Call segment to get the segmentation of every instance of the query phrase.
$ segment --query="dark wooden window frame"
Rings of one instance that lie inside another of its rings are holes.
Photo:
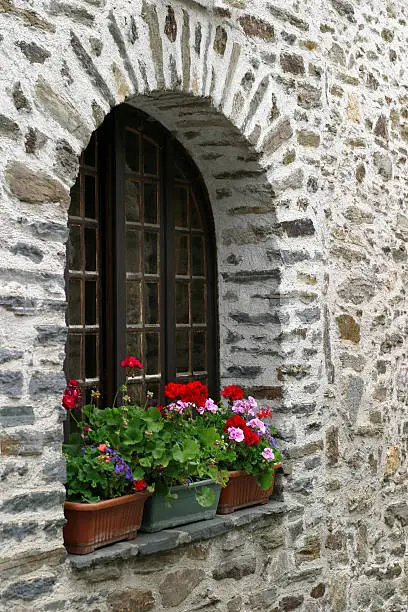
[[[101,362],[99,367],[106,402],[111,402],[118,386],[124,382],[124,372],[119,363],[126,354],[126,286],[124,225],[125,213],[124,200],[125,150],[125,130],[132,127],[148,139],[152,139],[159,144],[159,151],[161,170],[159,174],[160,195],[160,247],[161,253],[160,268],[161,298],[160,303],[161,337],[164,342],[164,348],[161,352],[161,379],[160,400],[163,400],[162,388],[168,381],[202,379],[200,375],[184,376],[176,375],[175,332],[176,328],[175,277],[174,212],[172,202],[172,190],[176,181],[174,160],[181,159],[188,168],[188,180],[197,200],[203,224],[205,243],[206,292],[207,378],[211,396],[217,399],[219,387],[219,370],[216,249],[214,224],[208,194],[199,170],[184,149],[164,127],[145,114],[125,104],[113,111],[98,130],[98,158],[101,247],[101,308],[100,312],[101,330]]]

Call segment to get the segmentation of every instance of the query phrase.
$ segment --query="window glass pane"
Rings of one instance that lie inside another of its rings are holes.
[[[141,301],[141,281],[127,281],[127,299],[126,303],[127,319],[127,325],[140,325],[142,316]]]
[[[143,363],[142,346],[142,335],[139,331],[135,333],[127,333],[127,355],[135,357],[141,361],[144,366],[145,364]]]
[[[79,271],[82,269],[81,254],[81,230],[80,226],[73,225],[70,226],[69,237],[67,248],[68,248],[68,265],[70,270]]]
[[[96,335],[92,334],[93,335],[87,334],[85,337],[85,378],[97,378],[97,350]]]
[[[184,174],[179,166],[179,163],[177,163],[176,165],[175,163],[174,174],[175,178],[179,180],[183,180],[186,178]]]
[[[82,325],[81,314],[81,280],[70,278],[68,284],[68,325]]]
[[[176,281],[176,323],[181,324],[189,324],[189,283],[181,281]]]
[[[176,232],[175,237],[175,265],[176,275],[189,275],[189,235]]]
[[[130,273],[137,273],[141,271],[140,256],[141,258],[141,248],[140,231],[127,229],[126,234],[126,271]]]
[[[191,252],[192,262],[192,276],[203,276],[205,273],[205,251],[204,238],[201,236],[192,236],[191,240],[192,242]]]
[[[189,331],[176,331],[176,373],[189,373]]]
[[[159,283],[145,283],[144,287],[145,289],[145,324],[155,324],[159,323]]]
[[[158,148],[154,143],[149,140],[144,138],[143,141],[143,170],[145,174],[157,175],[158,165]]]
[[[134,181],[128,179],[125,183],[125,191],[124,198],[125,202],[126,220],[133,222],[140,222],[140,182]]]
[[[206,333],[193,333],[192,338],[192,357],[193,371],[196,372],[206,371]]]
[[[83,163],[88,166],[95,167],[96,165],[96,140],[95,133],[93,133],[90,140],[88,145],[83,155]]]
[[[91,176],[84,176],[85,184],[85,217],[93,219],[97,218],[96,217],[96,192],[95,177]]]
[[[70,334],[68,336],[67,348],[68,362],[68,377],[81,380],[82,379],[81,356],[82,353],[81,348],[81,343],[82,339],[80,335]]]
[[[71,201],[69,211],[70,216],[80,216],[81,212],[80,211],[80,176],[78,176],[76,181],[70,192]]]
[[[191,221],[191,227],[194,229],[202,229],[202,223],[201,216],[196,203],[194,197],[190,198],[191,205],[190,209]]]
[[[158,257],[159,253],[159,247],[158,243],[159,235],[157,232],[144,232],[144,269],[145,273],[150,274],[159,274],[159,261]]]
[[[158,224],[158,196],[157,198],[158,185],[154,183],[144,183],[144,219],[145,223]]]
[[[95,325],[97,322],[97,281],[85,281],[85,325]]]
[[[126,130],[126,150],[125,157],[126,169],[132,171],[139,172],[140,164],[140,141],[139,134],[130,130]]]
[[[191,299],[192,323],[205,323],[206,319],[205,304],[205,286],[203,281],[199,280],[193,280],[191,284]]]
[[[85,228],[85,271],[96,271],[96,230],[92,228]]]
[[[173,199],[174,206],[174,219],[176,227],[181,227],[188,228],[188,192],[187,188],[174,186],[174,201]]]
[[[146,374],[160,374],[159,338],[159,333],[145,333],[145,355],[146,359],[145,370]]]

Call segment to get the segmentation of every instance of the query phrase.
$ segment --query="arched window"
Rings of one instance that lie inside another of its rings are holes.
[[[69,378],[79,379],[86,389],[102,385],[106,401],[110,401],[124,378],[119,363],[126,355],[134,355],[144,363],[144,370],[132,387],[138,400],[150,389],[158,399],[162,396],[163,385],[174,380],[182,382],[197,379],[208,384],[213,395],[218,393],[218,356],[216,318],[216,264],[213,222],[206,190],[198,169],[183,149],[164,128],[145,114],[124,104],[111,113],[94,135],[80,159],[79,176],[71,192],[67,265],[68,329],[66,373]]]

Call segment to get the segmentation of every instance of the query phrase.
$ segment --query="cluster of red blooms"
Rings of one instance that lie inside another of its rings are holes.
[[[121,367],[135,368],[135,367],[139,369],[143,369],[143,366],[141,362],[133,356],[129,356],[121,361]]]
[[[81,390],[79,386],[79,381],[72,379],[70,379],[65,390],[63,394],[62,403],[63,407],[67,410],[72,410],[81,408],[82,397]]]
[[[260,440],[260,438],[252,429],[248,427],[245,420],[239,415],[236,415],[227,419],[227,420],[224,426],[224,432],[228,432],[229,427],[239,428],[243,431],[244,437],[244,441],[247,446],[250,446],[258,444]]]
[[[261,408],[259,412],[257,413],[257,417],[260,419],[266,418],[267,417],[272,418],[273,415],[270,407],[265,407],[267,408]]]
[[[133,481],[133,485],[136,491],[142,491],[146,489],[147,487],[146,481],[138,479],[140,480],[137,480]]]
[[[199,381],[194,381],[186,384],[174,383],[170,383],[165,386],[164,391],[166,397],[173,400],[180,400],[187,403],[188,402],[194,403],[198,407],[204,407],[208,394],[208,387]]]
[[[240,400],[243,398],[244,394],[243,390],[239,387],[235,385],[230,385],[225,387],[221,394],[224,397],[232,401]]]

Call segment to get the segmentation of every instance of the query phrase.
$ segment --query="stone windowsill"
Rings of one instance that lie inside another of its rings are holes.
[[[72,567],[78,570],[86,569],[111,563],[117,561],[130,559],[139,556],[144,556],[175,549],[186,544],[208,539],[221,535],[239,527],[250,526],[260,522],[270,516],[283,514],[287,509],[285,502],[271,501],[267,504],[243,509],[228,515],[218,515],[213,519],[192,523],[175,528],[154,533],[139,533],[136,539],[132,541],[117,543],[98,550],[87,555],[68,555],[68,559]]]

